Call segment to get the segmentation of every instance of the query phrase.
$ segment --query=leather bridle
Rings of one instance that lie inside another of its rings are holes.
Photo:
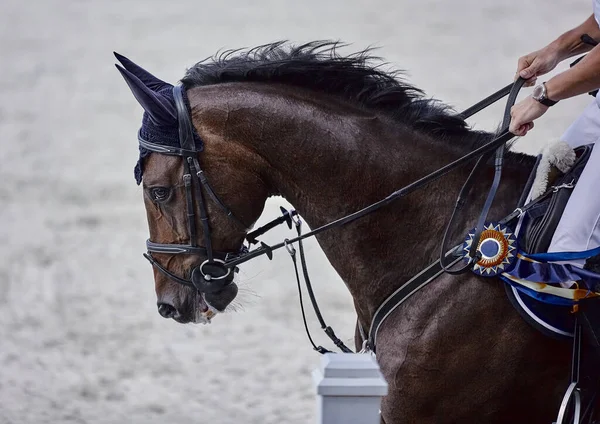
[[[180,147],[171,147],[150,142],[138,134],[139,145],[143,148],[156,153],[182,157],[184,162],[183,185],[185,190],[188,228],[190,238],[189,244],[169,244],[152,242],[149,238],[146,243],[147,253],[143,256],[165,276],[178,283],[193,288],[203,293],[216,293],[232,282],[237,268],[226,266],[226,261],[232,257],[245,252],[246,247],[242,246],[241,252],[225,252],[213,250],[211,232],[204,195],[202,188],[206,191],[213,200],[226,214],[230,218],[243,228],[248,228],[222,202],[211,187],[199,164],[197,156],[200,151],[195,146],[193,125],[183,97],[183,88],[180,84],[172,88],[177,111]],[[189,280],[175,275],[164,267],[153,257],[152,253],[175,255],[179,254],[196,255],[207,258],[201,264],[193,269]],[[197,202],[203,229],[204,246],[198,246],[197,241],[196,213],[195,208]]]

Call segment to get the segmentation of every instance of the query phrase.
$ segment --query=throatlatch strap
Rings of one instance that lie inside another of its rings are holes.
[[[183,176],[183,180],[185,189],[186,199],[186,207],[187,211],[188,227],[190,235],[190,243],[189,241],[191,247],[197,247],[197,243],[196,241],[197,237],[195,217],[195,211],[193,199],[192,186],[192,182],[191,169],[189,163],[186,162],[184,165],[186,171]]]
[[[218,206],[225,212],[227,216],[236,221],[239,226],[244,229],[248,228],[240,219],[236,217],[230,209],[221,201],[212,188],[209,183],[196,157],[193,158],[194,165],[197,171],[196,175],[198,179],[209,195]]]
[[[205,248],[207,252],[207,258],[210,264],[212,263],[214,258],[213,254],[211,232],[206,207],[206,203],[203,196],[202,187],[199,181],[195,167],[193,157],[187,157],[186,160],[190,170],[193,179],[195,179],[195,188],[196,198],[199,208],[200,214],[200,218],[203,228]]]

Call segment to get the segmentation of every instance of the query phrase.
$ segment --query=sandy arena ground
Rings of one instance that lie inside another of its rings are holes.
[[[126,55],[171,83],[183,75],[185,68],[223,48],[251,46],[282,39],[302,42],[317,39],[339,39],[353,43],[355,51],[372,44],[381,47],[378,53],[395,67],[407,70],[412,83],[461,110],[511,81],[518,56],[540,47],[561,32],[583,21],[591,12],[591,0],[478,0],[269,1],[96,1],[2,0],[0,7],[0,269],[0,423],[244,423],[314,423],[314,398],[310,375],[320,357],[310,349],[303,332],[290,260],[284,253],[277,254],[272,264],[260,259],[243,266],[240,312],[217,317],[210,326],[183,326],[160,317],[156,310],[151,268],[141,255],[147,230],[140,189],[134,184],[132,169],[137,155],[136,133],[142,112],[114,67],[113,49]],[[349,295],[314,241],[308,250],[309,264],[325,317],[344,340],[352,339],[354,315]],[[535,153],[546,141],[557,138],[591,98],[584,96],[559,104],[537,123],[534,131],[518,145],[520,149]],[[478,128],[494,129],[499,122],[502,107],[495,107],[472,120]],[[281,199],[271,199],[263,219],[274,216]],[[265,240],[280,241],[285,234],[282,229]],[[310,322],[322,343],[315,319]]]

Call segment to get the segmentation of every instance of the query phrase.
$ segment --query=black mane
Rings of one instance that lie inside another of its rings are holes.
[[[228,50],[198,63],[188,70],[182,82],[186,88],[230,82],[271,82],[291,85],[326,93],[357,103],[364,108],[385,114],[400,122],[437,137],[466,136],[476,146],[489,139],[491,134],[471,131],[463,120],[447,106],[435,100],[425,98],[423,92],[399,78],[400,71],[384,72],[379,65],[371,65],[380,59],[370,55],[370,48],[348,56],[342,56],[336,51],[341,46],[338,42],[317,41],[297,46],[293,46],[280,42],[260,46],[247,50]]]

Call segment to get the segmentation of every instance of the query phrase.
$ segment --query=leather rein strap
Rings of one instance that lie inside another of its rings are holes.
[[[482,155],[478,160],[467,179],[463,185],[460,192],[450,219],[445,230],[440,249],[440,263],[444,271],[453,275],[457,275],[468,271],[480,258],[477,250],[483,229],[494,199],[500,184],[505,149],[505,145],[503,144],[496,150],[494,168],[495,170],[492,184],[476,225],[475,230],[474,238],[468,253],[469,261],[463,266],[458,269],[454,269],[444,264],[447,241],[456,213],[461,210],[466,202],[466,198],[471,190],[477,174],[490,158],[490,154]],[[502,125],[502,131],[508,131],[511,117],[510,113],[519,92],[526,80],[520,78],[511,87],[505,108]],[[470,108],[476,112],[481,109]],[[463,116],[471,116],[463,112]]]
[[[371,351],[375,352],[377,335],[379,328],[388,316],[411,296],[419,290],[446,272],[442,263],[442,258],[440,258],[411,279],[384,300],[373,316],[367,337],[368,339],[367,346]],[[521,206],[524,202],[525,198],[520,201],[518,207],[513,212],[498,222],[504,225],[518,218],[530,209],[536,206],[547,198],[553,192],[550,190],[525,206]],[[464,260],[463,256],[456,253],[464,246],[460,244],[451,249],[444,254],[444,259],[453,258],[447,266],[452,267]],[[533,180],[534,174],[532,174],[528,186],[530,187]]]
[[[367,335],[366,347],[373,352],[376,352],[376,340],[378,331],[381,325],[390,314],[413,294],[445,272],[453,275],[460,274],[470,269],[477,260],[477,249],[484,225],[500,182],[504,153],[504,142],[496,149],[495,160],[495,172],[493,182],[478,220],[474,238],[468,255],[469,261],[463,266],[458,269],[451,269],[465,259],[457,254],[462,245],[456,246],[448,251],[446,247],[448,236],[457,212],[461,210],[466,202],[466,197],[472,187],[478,172],[491,156],[491,151],[482,154],[461,189],[449,222],[446,228],[441,246],[440,258],[411,279],[384,300],[372,317],[370,328]],[[508,133],[511,139],[513,135],[507,131],[510,123],[510,111],[525,80],[520,77],[515,83],[508,85],[460,114],[462,118],[467,118],[508,94],[500,135],[488,145]],[[519,208],[499,222],[505,224],[524,213],[525,209]],[[546,197],[543,196],[527,206],[527,210]],[[449,257],[454,258],[449,265],[443,262]]]
[[[353,351],[344,344],[336,335],[333,329],[326,324],[317,302],[308,273],[304,249],[302,240],[298,240],[298,245],[300,256],[300,260],[304,279],[307,290],[312,306],[321,328],[333,343],[344,353],[353,353]],[[296,256],[296,250],[287,238],[285,248],[290,255],[294,266],[295,273],[303,322],[307,336],[314,350],[322,354],[332,352],[321,346],[317,346],[312,337],[307,322],[304,307],[300,279]],[[302,221],[297,217],[294,222],[299,237],[301,234]]]
[[[392,193],[385,198],[353,213],[333,221],[302,235],[297,236],[287,242],[283,242],[270,246],[263,244],[258,248],[226,261],[225,265],[231,267],[237,266],[254,258],[265,254],[271,257],[273,251],[283,248],[287,244],[296,242],[316,235],[327,230],[347,224],[363,217],[381,208],[390,204],[396,200],[422,188],[444,176],[454,170],[477,158],[495,151],[512,139],[514,135],[508,131],[508,125],[505,125],[494,139],[454,161]],[[488,97],[459,115],[461,118],[466,118],[497,101],[510,92],[509,100],[513,103],[525,80],[519,78],[518,80]],[[510,108],[507,104],[507,109],[510,117]],[[501,167],[501,156],[499,162]]]

